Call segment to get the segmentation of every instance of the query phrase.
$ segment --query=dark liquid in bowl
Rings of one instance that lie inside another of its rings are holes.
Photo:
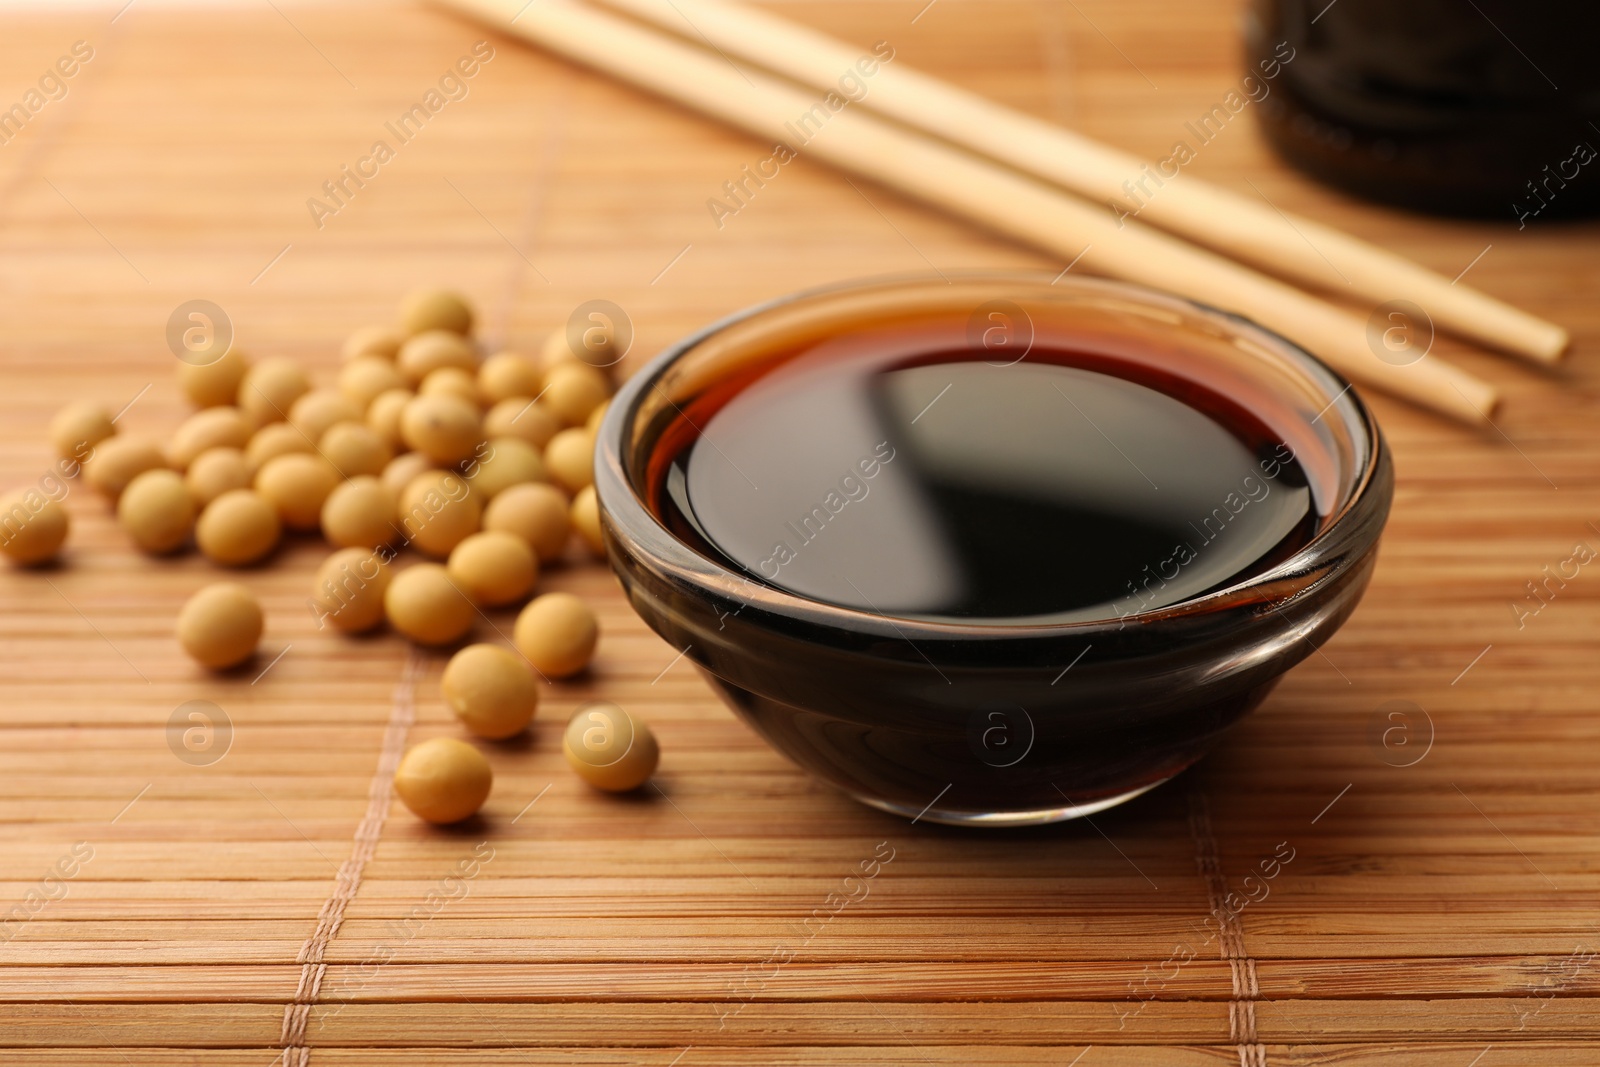
[[[1298,622],[1298,607],[1272,612],[1243,601],[1156,626],[1159,610],[1238,584],[1288,559],[1323,530],[1338,490],[1324,458],[1298,457],[1272,426],[1293,427],[1306,442],[1305,415],[1215,358],[1141,339],[1045,327],[1020,361],[966,342],[964,321],[872,325],[717,376],[658,412],[641,454],[646,503],[679,541],[757,583],[891,620],[854,628],[717,604],[714,619],[679,627],[690,611],[668,590],[638,596],[665,636],[695,657],[727,700],[783,753],[848,792],[914,816],[937,796],[943,813],[1038,812],[1109,802],[1160,782],[1196,761],[1224,729],[1266,696],[1285,660],[1311,647],[1276,636]],[[912,641],[900,619],[940,625]],[[1076,622],[1102,622],[1089,637],[1073,631]],[[1327,613],[1315,625],[1336,626],[1344,614]]]
[[[1319,517],[1309,480],[1290,450],[1252,414],[1221,395],[1086,351],[1036,346],[1022,360],[1004,362],[980,348],[918,348],[913,337],[879,336],[863,352],[861,342],[831,342],[791,358],[692,415],[697,427],[657,469],[656,509],[677,536],[764,583],[816,600],[895,617],[975,623],[1052,623],[1123,617],[1187,600],[1246,578],[1292,555],[1315,534]]]

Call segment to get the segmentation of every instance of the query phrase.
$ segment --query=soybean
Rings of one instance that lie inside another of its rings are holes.
[[[578,673],[588,665],[598,640],[598,623],[591,609],[576,596],[560,592],[544,594],[531,601],[518,616],[513,631],[513,640],[518,650],[542,674],[551,678],[562,678]]]
[[[241,566],[256,562],[273,550],[281,535],[281,525],[277,512],[261,495],[250,489],[235,489],[223,493],[209,503],[201,513],[195,527],[196,542],[202,553],[215,562],[231,566]]]
[[[196,504],[182,476],[173,470],[155,469],[140,474],[130,482],[118,501],[117,512],[119,523],[139,548],[150,554],[161,554],[173,551],[188,540],[196,521]]]
[[[453,465],[469,458],[484,439],[481,417],[476,407],[463,399],[450,395],[418,396],[407,402],[401,414],[400,429],[402,439],[408,447],[425,455],[438,464]]]
[[[559,418],[570,426],[582,426],[593,410],[606,401],[610,392],[609,383],[604,373],[583,362],[559,363],[546,372],[542,402]]]
[[[245,458],[252,472],[259,471],[268,461],[281,455],[296,453],[315,453],[315,443],[299,429],[284,422],[272,422],[258,429],[245,447]]]
[[[354,358],[343,366],[338,377],[339,392],[366,412],[375,398],[388,390],[405,387],[406,382],[391,360],[375,355],[365,355]]]
[[[377,477],[361,475],[337,485],[328,496],[322,507],[320,521],[323,534],[330,543],[345,548],[373,549],[391,543],[396,537],[397,502],[395,496]]]
[[[405,447],[401,432],[401,419],[405,406],[414,396],[411,390],[404,388],[388,389],[375,397],[367,409],[365,417],[366,425],[371,429],[395,452]]]
[[[579,358],[570,347],[564,330],[551,331],[541,346],[539,359],[542,372],[546,375],[555,367],[564,363],[577,362]]]
[[[290,409],[288,421],[313,441],[319,440],[328,429],[340,422],[362,422],[365,410],[336,389],[315,389],[298,398]]]
[[[216,406],[206,408],[192,415],[179,425],[170,437],[166,449],[167,462],[176,470],[183,471],[201,452],[217,447],[244,448],[250,440],[254,428],[248,417],[237,408],[230,406]]]
[[[560,432],[551,439],[544,452],[545,467],[553,481],[574,494],[593,482],[595,439],[586,429],[572,428]]]
[[[635,719],[619,706],[610,702],[593,702],[579,707],[570,719],[563,736],[563,753],[570,767],[591,786],[610,792],[624,792],[640,787],[654,773],[659,761],[659,747],[649,727],[641,721]]]
[[[519,601],[529,593],[538,577],[538,560],[529,544],[513,534],[494,531],[474,533],[460,542],[449,554],[447,570],[452,580],[478,604],[485,607],[498,606]]]
[[[542,372],[532,359],[518,353],[506,351],[488,357],[479,368],[477,382],[480,394],[490,403],[496,403],[512,397],[530,397],[539,394],[542,382]]]
[[[541,404],[528,397],[516,396],[495,403],[484,418],[484,432],[490,438],[512,436],[520,438],[542,450],[562,427],[560,421]]]
[[[567,499],[560,489],[545,483],[525,483],[507,488],[495,496],[484,511],[483,529],[502,531],[516,535],[528,542],[543,565],[559,559],[564,553],[571,529]]]
[[[313,581],[312,600],[318,611],[317,618],[319,629],[325,621],[344,633],[361,633],[376,627],[385,618],[385,597],[393,575],[381,554],[365,548],[352,547],[333,552],[319,567]]]
[[[189,464],[184,481],[196,502],[201,508],[228,490],[247,488],[253,483],[251,467],[244,453],[235,447],[213,447],[202,452]]]
[[[180,362],[177,372],[180,389],[195,407],[205,408],[235,404],[241,384],[251,368],[248,358],[238,349],[232,348],[208,364],[192,364],[186,361]]]
[[[385,613],[395,629],[418,643],[429,645],[449,644],[463,637],[471,628],[477,610],[469,599],[453,582],[443,566],[435,563],[419,563],[394,575],[384,594]]]
[[[341,478],[334,466],[318,454],[291,453],[271,459],[256,473],[254,489],[275,508],[283,524],[291,529],[310,530],[317,527],[323,505]]]
[[[166,467],[166,458],[161,448],[150,439],[116,436],[102,442],[83,466],[85,480],[100,493],[114,500],[119,496],[134,477],[149,470]]]
[[[70,522],[67,511],[59,502],[36,487],[13,491],[0,498],[0,552],[16,563],[26,565],[39,564],[52,559],[57,555],[69,532]]]
[[[509,650],[490,644],[474,644],[462,649],[451,658],[443,673],[441,687],[443,697],[467,729],[476,736],[498,740],[512,737],[526,728],[536,712],[539,696],[536,678],[527,663]]]
[[[466,468],[474,489],[486,500],[491,500],[510,487],[519,484],[546,480],[545,466],[537,450],[521,438],[508,437],[489,440],[481,458]]]
[[[436,469],[431,460],[418,452],[404,452],[399,454],[385,466],[379,478],[395,496],[397,501],[409,483],[423,473]]]
[[[113,436],[117,432],[105,407],[87,402],[74,402],[61,409],[50,423],[49,438],[59,457],[81,461],[94,451],[96,445]]]
[[[347,478],[362,475],[378,475],[393,457],[393,450],[371,429],[362,422],[339,422],[327,429],[319,441],[318,452],[333,465],[340,475]]]
[[[548,335],[541,349],[541,365],[546,375],[556,367],[568,364],[580,364],[595,369],[607,367],[616,363],[627,353],[619,351],[614,329],[609,323],[602,326],[591,327],[582,331],[577,346],[573,347],[565,330],[555,331]]]
[[[596,555],[605,558],[605,548],[597,496],[593,485],[583,488],[574,498],[571,507],[571,522],[581,538],[590,550]]]
[[[476,408],[481,406],[482,399],[476,379],[472,373],[459,367],[449,366],[436,369],[427,374],[418,388],[418,394],[426,396],[446,395],[455,396],[470,403]]]
[[[431,330],[412,337],[404,343],[397,356],[396,365],[409,384],[417,385],[431,372],[443,367],[456,367],[470,372],[476,369],[477,353],[471,343],[456,333],[443,330]]]
[[[263,632],[264,616],[259,603],[251,592],[240,584],[224,582],[207,586],[192,596],[181,609],[176,626],[177,638],[186,652],[202,665],[215,670],[227,669],[243,662],[254,654]]]
[[[416,290],[404,300],[401,311],[401,323],[405,330],[413,335],[435,330],[446,330],[462,336],[471,335],[475,316],[472,307],[464,297],[450,289]]]
[[[400,333],[388,327],[378,326],[366,326],[353,331],[346,339],[340,351],[345,362],[371,355],[393,362],[404,339]]]
[[[445,471],[428,471],[413,479],[399,497],[399,521],[411,544],[425,554],[444,559],[462,540],[481,529],[481,500],[460,475]]]
[[[397,767],[394,780],[395,792],[408,809],[425,821],[436,824],[448,824],[461,821],[477,813],[487,799],[492,788],[493,774],[487,759],[474,746],[453,738],[436,738],[421,743],[408,750]]]
[[[305,373],[298,365],[288,359],[274,358],[265,360],[249,369],[240,383],[236,404],[259,425],[286,420],[294,403],[312,387]]]

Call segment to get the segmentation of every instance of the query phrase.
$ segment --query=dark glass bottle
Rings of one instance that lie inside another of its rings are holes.
[[[1600,4],[1585,0],[1256,0],[1245,28],[1251,67],[1293,53],[1258,112],[1267,137],[1289,161],[1320,179],[1367,198],[1432,213],[1504,218],[1520,225],[1600,212]]]

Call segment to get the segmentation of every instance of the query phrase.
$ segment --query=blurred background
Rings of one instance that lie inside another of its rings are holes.
[[[802,286],[887,271],[1005,264],[1061,268],[802,158],[733,217],[707,209],[729,178],[769,155],[752,139],[504,38],[443,9],[418,4],[164,3],[135,0],[123,7],[7,5],[1,103],[24,102],[43,85],[40,110],[0,128],[0,194],[10,301],[52,326],[11,354],[10,368],[78,366],[86,345],[115,347],[118,366],[159,365],[166,316],[185,299],[210,298],[231,316],[241,346],[324,360],[354,324],[388,320],[396,296],[421,283],[455,285],[481,302],[489,341],[530,345],[588,298],[616,300],[636,322],[635,360],[691,327],[751,301]],[[1193,147],[1181,170],[1249,193],[1241,175],[1257,169],[1260,194],[1311,214],[1327,213],[1380,244],[1411,252],[1422,234],[1439,250],[1427,263],[1452,277],[1484,247],[1477,234],[1520,234],[1512,192],[1536,221],[1593,208],[1596,169],[1569,162],[1595,108],[1594,67],[1578,51],[1591,15],[1566,4],[1534,11],[1485,1],[1468,19],[1448,3],[1394,7],[1362,0],[1165,4],[985,2],[982,34],[940,32],[941,8],[969,11],[959,0],[914,3],[780,3],[776,10],[860,44],[891,38],[900,61],[1154,160],[1170,158],[1178,141]],[[494,53],[425,128],[402,144],[389,127],[480,42]],[[1292,161],[1340,187],[1418,209],[1475,213],[1495,224],[1471,235],[1393,210],[1370,209],[1277,163],[1269,139]],[[1473,279],[1511,303],[1525,302],[1527,280],[1496,278],[1490,256]],[[1294,56],[1274,79],[1243,80],[1274,54]],[[1577,174],[1533,201],[1545,165]],[[381,166],[361,163],[380,139],[395,151]],[[1499,33],[1514,31],[1539,57],[1537,68]],[[356,188],[340,175],[359,164],[379,169]],[[1246,102],[1240,113],[1222,107],[1229,93]],[[332,180],[356,192],[329,197]]]

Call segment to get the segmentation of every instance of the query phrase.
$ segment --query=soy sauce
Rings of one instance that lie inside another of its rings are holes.
[[[812,599],[895,617],[976,623],[1039,624],[1126,617],[1204,595],[1272,567],[1303,547],[1319,528],[1316,494],[1292,449],[1240,404],[1199,384],[1088,348],[1043,342],[1015,360],[908,329],[828,342],[791,355],[697,406],[675,450],[656,467],[654,509],[679,538],[755,580]]]

